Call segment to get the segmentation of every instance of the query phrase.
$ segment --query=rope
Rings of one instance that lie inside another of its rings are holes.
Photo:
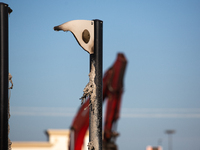
[[[14,88],[13,87],[12,76],[9,72],[9,74],[8,79],[11,85],[9,88],[10,89]]]
[[[8,121],[10,117],[10,100],[11,94],[11,90],[13,87],[12,76],[9,72],[8,79],[9,83],[10,81],[11,86],[8,88],[9,90],[8,105]],[[11,150],[11,147],[12,143],[10,139],[8,137],[8,150]],[[10,127],[8,122],[8,135],[10,131]]]

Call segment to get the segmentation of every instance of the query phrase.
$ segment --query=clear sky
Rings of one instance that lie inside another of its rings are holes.
[[[124,83],[125,89],[123,98],[121,118],[118,124],[118,130],[120,137],[116,140],[120,150],[125,149],[130,150],[132,149],[143,150],[149,145],[155,146],[161,144],[164,150],[168,149],[168,140],[165,130],[170,129],[177,130],[173,137],[173,149],[179,150],[200,149],[200,37],[200,0],[179,0],[175,1],[153,0],[131,0],[90,1],[44,0],[4,0],[13,10],[9,18],[9,70],[13,77],[14,87],[11,92],[11,97],[10,101],[11,109],[11,117],[10,122],[11,130],[9,135],[12,141],[43,141],[47,140],[44,131],[47,129],[68,129],[77,110],[80,105],[79,99],[82,95],[83,89],[88,82],[89,64],[89,54],[80,47],[71,33],[59,32],[54,32],[53,27],[72,20],[88,20],[99,19],[103,21],[103,72],[112,65],[118,52],[123,52],[127,58],[128,62]]]

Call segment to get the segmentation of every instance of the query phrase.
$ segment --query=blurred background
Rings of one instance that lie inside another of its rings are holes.
[[[48,129],[68,129],[70,126],[78,108],[81,106],[79,98],[83,95],[83,90],[89,79],[89,54],[84,51],[78,44],[70,32],[54,32],[53,27],[71,20],[88,20],[99,19],[103,21],[103,71],[105,72],[114,62],[118,52],[123,52],[128,61],[124,83],[124,92],[122,100],[122,104],[121,117],[118,123],[117,129],[120,134],[117,140],[117,144],[120,150],[125,149],[133,149],[144,150],[149,145],[155,146],[160,145],[165,149],[168,149],[168,136],[165,130],[175,130],[173,137],[173,149],[179,149],[183,150],[194,149],[200,149],[200,50],[200,1],[196,0],[168,1],[149,0],[135,1],[116,1],[112,0],[108,1],[90,1],[44,0],[24,1],[4,0],[13,10],[9,18],[9,69],[13,79],[14,86],[11,92],[10,107],[11,105],[10,132],[9,136],[12,141],[47,141],[44,131]]]

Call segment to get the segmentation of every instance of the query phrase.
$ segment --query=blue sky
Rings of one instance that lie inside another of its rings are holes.
[[[200,1],[196,0],[166,1],[150,1],[146,0],[138,1],[87,1],[47,0],[24,1],[4,0],[13,10],[9,18],[9,70],[13,77],[14,87],[11,92],[11,115],[10,124],[11,126],[10,137],[12,141],[31,140],[42,141],[46,140],[44,133],[45,130],[51,128],[60,129],[67,129],[70,125],[78,107],[80,106],[79,98],[81,97],[83,89],[88,82],[89,64],[89,54],[84,51],[78,44],[71,33],[59,32],[55,32],[52,27],[71,20],[87,20],[98,19],[103,20],[103,72],[112,65],[118,52],[123,52],[127,58],[128,62],[124,83],[125,87],[122,106],[122,116],[118,124],[118,129],[120,136],[117,141],[119,149],[145,149],[147,145],[157,145],[160,138],[163,149],[167,149],[167,135],[163,132],[167,129],[173,129],[177,131],[173,136],[173,146],[176,150],[200,149],[200,78],[200,7]]]

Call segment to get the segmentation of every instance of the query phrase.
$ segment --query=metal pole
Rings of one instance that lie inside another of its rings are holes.
[[[168,141],[169,139],[168,147],[169,145],[169,150],[172,150],[172,134],[169,134],[169,135],[168,139],[169,137]]]
[[[103,21],[99,20],[94,20],[94,54],[90,54],[90,67],[91,69],[93,65],[95,70],[95,75],[94,82],[95,86],[94,92],[96,92],[96,99],[93,101],[90,100],[90,111],[89,116],[90,114],[89,125],[89,145],[89,150],[102,150],[102,97],[103,93],[102,92],[102,41]]]
[[[4,3],[0,3],[0,50],[1,48],[0,57],[1,61],[0,62],[0,71],[1,69],[0,75],[1,73],[0,89],[1,93],[0,98],[0,150],[7,150],[8,148],[8,69],[9,71],[8,66],[8,15],[9,9],[8,5]]]
[[[175,133],[175,130],[166,130],[166,132],[168,135],[168,149],[171,150],[172,150],[172,134]]]

